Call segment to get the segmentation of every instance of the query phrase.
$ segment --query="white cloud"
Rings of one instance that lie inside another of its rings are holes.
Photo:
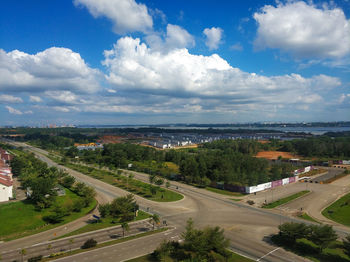
[[[16,50],[7,53],[0,48],[0,90],[13,91],[31,91],[54,90],[79,90],[83,92],[92,92],[96,91],[100,88],[97,80],[100,74],[98,70],[90,68],[81,57],[79,53],[75,53],[71,49],[52,47],[36,54],[32,55]]]
[[[38,96],[32,96],[32,94],[29,98],[31,102],[33,102],[37,103],[42,102],[42,99]]]
[[[257,37],[254,44],[256,48],[275,48],[280,49],[291,54],[297,58],[338,58],[344,57],[350,53],[350,20],[347,20],[342,9],[334,7],[332,9],[325,5],[321,9],[312,4],[308,4],[302,1],[296,2],[292,0],[284,4],[280,3],[275,7],[270,5],[264,6],[261,11],[254,14],[254,18],[258,24]]]
[[[177,25],[168,24],[167,27],[167,35],[165,41],[167,47],[172,48],[179,48],[192,47],[196,44],[195,43],[193,36],[186,31],[186,30],[181,27]]]
[[[168,24],[165,36],[160,33],[154,32],[149,34],[145,37],[146,41],[152,49],[158,51],[167,52],[174,49],[190,48],[195,46],[195,41],[193,36],[187,31],[183,28],[177,25]]]
[[[75,94],[70,91],[49,91],[45,92],[45,95],[50,98],[57,102],[64,104],[80,104],[85,102],[84,100],[80,98]]]
[[[0,95],[0,103],[22,103],[23,101],[20,97],[16,97],[11,95],[7,95],[3,94],[5,95]]]
[[[338,78],[325,75],[316,75],[312,77],[306,78],[298,74],[293,74],[268,77],[254,73],[245,72],[228,64],[226,60],[215,54],[210,56],[194,55],[190,54],[187,49],[175,49],[165,53],[153,50],[139,40],[128,37],[120,38],[112,50],[105,51],[105,59],[103,63],[108,70],[107,80],[118,92],[119,97],[129,98],[127,102],[121,100],[110,110],[118,110],[131,101],[144,107],[143,111],[158,112],[207,112],[229,112],[256,111],[263,112],[274,108],[286,110],[292,110],[297,107],[303,109],[312,104],[322,101],[329,90],[334,89],[342,84]],[[139,106],[130,110],[140,110]],[[96,107],[104,107],[97,103]]]
[[[142,4],[139,4],[134,0],[74,0],[74,4],[77,6],[81,5],[86,7],[88,10],[95,18],[103,16],[113,21],[113,31],[118,34],[125,34],[123,33],[138,31],[143,32],[147,32],[151,30],[153,26],[153,22],[152,18],[149,14],[146,5]]]
[[[21,111],[9,106],[6,106],[7,109],[10,114],[21,115],[23,114]]]
[[[207,47],[211,50],[219,49],[218,48],[221,41],[223,31],[221,28],[217,27],[211,27],[213,28],[208,28],[204,29],[203,33],[204,33],[206,37],[206,41],[205,43]]]

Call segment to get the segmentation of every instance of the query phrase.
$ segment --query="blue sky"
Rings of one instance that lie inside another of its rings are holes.
[[[350,1],[257,1],[201,0],[153,1],[117,0],[56,0],[46,1],[4,0],[0,12],[0,125],[95,124],[214,123],[256,122],[261,121],[350,121]]]

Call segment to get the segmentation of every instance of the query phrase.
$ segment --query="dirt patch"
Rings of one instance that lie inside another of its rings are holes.
[[[279,155],[280,156],[285,159],[288,159],[299,158],[298,156],[294,155],[293,156],[290,152],[272,151],[260,151],[262,152],[257,152],[259,153],[255,156],[258,158],[263,158],[272,160],[273,159],[278,159]]]

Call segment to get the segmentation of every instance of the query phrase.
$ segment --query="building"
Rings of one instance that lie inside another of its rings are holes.
[[[9,163],[12,159],[12,155],[10,155],[7,151],[0,148],[0,202],[2,202],[10,200],[13,196],[13,181],[11,168],[9,167]]]
[[[9,201],[13,196],[13,183],[12,179],[8,176],[4,175],[0,175],[0,202]]]

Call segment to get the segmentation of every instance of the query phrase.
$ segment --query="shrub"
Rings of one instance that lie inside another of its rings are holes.
[[[94,247],[97,245],[97,241],[92,238],[90,239],[88,239],[81,247],[82,249],[86,249]]]
[[[250,205],[252,205],[256,203],[252,200],[248,200],[247,203]]]
[[[73,201],[73,205],[72,210],[75,212],[80,212],[82,208],[83,208],[85,204],[83,199],[79,198],[80,199],[77,199]]]

